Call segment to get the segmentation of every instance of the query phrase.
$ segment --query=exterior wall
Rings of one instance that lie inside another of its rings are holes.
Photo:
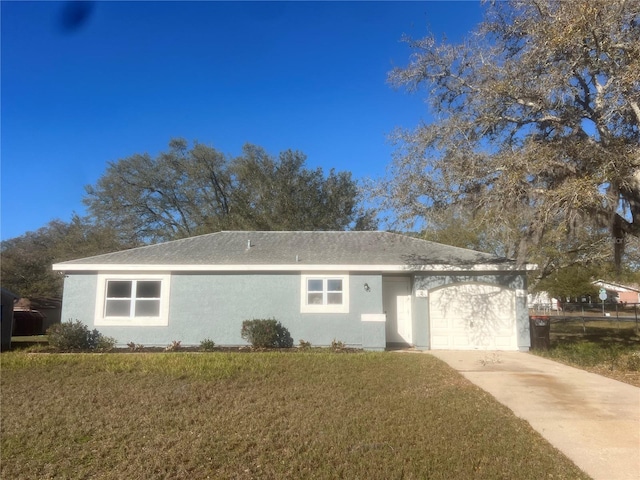
[[[65,322],[78,320],[86,325],[92,330],[94,327],[94,322],[97,282],[97,275],[92,273],[82,274],[83,273],[65,274],[62,305],[61,322]]]
[[[413,327],[413,340],[415,348],[422,350],[428,350],[430,347],[430,333],[428,325],[428,314],[429,308],[428,297],[417,296],[417,291],[422,289],[422,284],[418,279],[424,277],[414,278],[412,297],[413,299],[412,307]]]
[[[506,273],[497,274],[493,273],[453,274],[416,274],[414,278],[413,297],[413,316],[414,328],[413,337],[415,347],[422,350],[430,350],[429,309],[428,295],[430,290],[450,285],[473,282],[499,286],[514,290],[515,296],[517,339],[517,346],[519,350],[528,351],[530,346],[529,323],[526,293],[526,275],[522,272]]]
[[[301,313],[301,273],[287,273],[216,273],[175,273],[171,275],[168,326],[109,326],[95,327],[94,318],[96,307],[97,273],[71,273],[66,276],[62,310],[62,321],[78,320],[108,336],[114,337],[121,346],[131,342],[149,346],[167,346],[174,340],[186,345],[197,345],[206,338],[211,338],[218,345],[247,345],[239,335],[243,320],[258,318],[275,318],[288,329],[296,344],[302,339],[316,346],[328,346],[334,339],[352,346],[379,349],[386,347],[382,299],[382,275],[373,273],[349,273],[349,313]],[[518,349],[529,350],[530,342],[526,290],[526,277],[523,272],[507,273],[473,273],[451,274],[436,272],[413,274],[412,289],[412,344],[419,349],[430,349],[429,310],[428,291],[448,285],[473,282],[500,286],[513,290],[515,294],[517,341]]]
[[[386,327],[385,329],[386,315],[383,313],[379,314],[361,314],[362,326],[362,348],[366,350],[383,351],[386,347]]]
[[[371,329],[364,329],[361,314],[380,314],[382,310],[382,284],[380,274],[349,274],[349,313],[300,313],[301,295],[300,274],[261,273],[241,274],[173,273],[171,277],[168,326],[107,326],[95,327],[94,323],[97,274],[69,274],[65,280],[62,321],[77,319],[108,336],[114,337],[121,346],[131,342],[149,346],[164,346],[178,340],[184,345],[197,345],[206,338],[212,339],[218,345],[247,345],[240,335],[243,320],[258,318],[274,318],[282,323],[290,332],[295,346],[301,338],[315,346],[329,346],[334,339],[352,346],[362,346],[364,335],[371,336]]]
[[[635,291],[619,291],[618,294],[618,302],[623,303],[636,303],[640,302],[640,293],[639,293]]]
[[[599,280],[591,283],[598,288],[604,288],[607,292],[609,299],[621,303],[640,303],[640,291],[635,287],[621,285]],[[592,301],[598,302],[600,300],[596,299]]]

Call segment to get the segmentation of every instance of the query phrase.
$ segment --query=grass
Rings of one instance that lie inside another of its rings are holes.
[[[472,479],[589,478],[527,424],[439,360],[427,355],[391,353],[336,354],[331,352],[255,353],[34,354],[10,351],[1,355],[2,375],[1,477],[14,479],[79,478],[113,479],[166,478],[227,478]]]
[[[635,322],[599,321],[589,321],[583,324],[581,320],[564,321],[551,324],[551,347],[549,351],[531,351],[537,354],[627,383],[640,387],[640,337],[635,328]]]

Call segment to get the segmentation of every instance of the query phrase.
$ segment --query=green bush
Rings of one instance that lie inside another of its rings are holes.
[[[212,340],[208,338],[205,339],[200,342],[200,349],[203,351],[213,351],[215,348],[215,342]]]
[[[140,344],[136,344],[135,342],[129,342],[127,345],[130,351],[135,352],[140,352],[144,350],[144,345]]]
[[[54,325],[47,329],[48,340],[50,345],[61,351],[105,351],[113,349],[117,341],[111,337],[104,336],[95,329],[91,331],[81,322],[75,319],[75,322],[70,321]]]
[[[178,341],[174,340],[172,343],[165,348],[165,351],[168,352],[180,351],[182,349],[181,342],[182,341]]]
[[[253,347],[258,348],[291,348],[293,345],[293,340],[288,330],[279,322],[274,319],[255,319],[251,320],[245,320],[242,325],[241,334],[242,338],[250,342]]]
[[[117,342],[115,338],[105,336],[99,333],[98,333],[98,337],[97,344],[95,348],[96,351],[105,352],[113,350],[115,347]]]

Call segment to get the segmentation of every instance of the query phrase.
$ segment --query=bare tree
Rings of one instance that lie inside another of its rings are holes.
[[[476,222],[510,227],[514,232],[517,259],[524,263],[532,247],[544,240],[581,236],[579,241],[570,241],[585,254],[591,250],[601,254],[602,232],[609,232],[608,248],[619,265],[627,238],[640,236],[640,0],[512,0],[488,3],[484,21],[462,45],[439,43],[432,35],[419,40],[406,39],[414,50],[409,64],[390,73],[391,84],[413,91],[425,89],[435,118],[434,122],[395,133],[399,148],[381,190],[387,206],[397,210],[401,219],[430,219],[451,206],[472,210]]]

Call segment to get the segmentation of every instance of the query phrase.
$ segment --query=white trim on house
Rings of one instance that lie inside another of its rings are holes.
[[[607,290],[618,292],[636,292],[640,293],[640,289],[634,286],[629,286],[618,284],[613,283],[602,280],[598,280],[591,283],[594,285],[603,288]]]
[[[94,326],[167,326],[169,313],[170,284],[171,274],[157,274],[141,273],[135,274],[113,273],[99,273],[97,277],[97,284],[96,299],[94,321]],[[106,316],[107,288],[108,281],[130,281],[136,283],[140,281],[161,281],[161,288],[159,300],[159,312],[158,316],[133,316],[133,314],[126,316]]]
[[[297,271],[330,272],[338,270],[343,271],[378,272],[414,272],[437,271],[449,272],[476,271],[517,271],[524,270],[513,265],[489,264],[481,264],[460,266],[450,265],[333,265],[272,264],[226,265],[221,264],[209,265],[187,265],[181,264],[177,265],[129,264],[71,264],[59,263],[52,266],[53,271],[69,272],[75,271],[128,272],[134,271],[153,272],[249,272]],[[537,265],[526,265],[525,270],[529,271],[537,269]]]

